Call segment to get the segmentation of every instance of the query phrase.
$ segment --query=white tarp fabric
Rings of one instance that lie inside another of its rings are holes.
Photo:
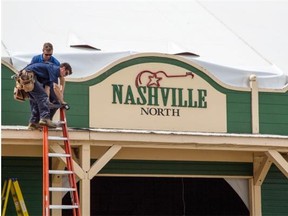
[[[288,48],[288,29],[280,25],[288,14],[288,2],[282,1],[239,1],[235,0],[227,1],[192,0],[188,1],[182,0],[157,0],[149,1],[137,0],[133,1],[117,0],[74,1],[64,0],[55,1],[41,0],[37,1],[27,0],[2,0],[1,15],[1,59],[11,63],[18,70],[26,66],[34,55],[41,53],[43,43],[50,42],[54,45],[54,55],[62,62],[69,62],[72,66],[74,72],[72,78],[78,78],[90,75],[118,59],[137,53],[153,52],[173,54],[181,52],[191,52],[200,55],[200,57],[184,57],[200,65],[226,84],[238,87],[248,87],[248,79],[251,74],[256,75],[260,88],[283,89],[288,83],[288,66],[285,53]],[[87,47],[79,49],[78,45]]]
[[[200,65],[211,73],[220,80],[225,83],[232,86],[239,87],[249,87],[249,78],[251,75],[255,75],[258,83],[258,88],[275,89],[281,89],[285,87],[288,83],[288,76],[282,71],[274,65],[271,65],[270,67],[254,70],[247,68],[234,68],[230,66],[217,65],[217,64],[209,62],[196,58],[190,59],[190,60]]]
[[[192,62],[193,62],[202,67],[212,74],[225,84],[236,87],[242,87],[246,88],[249,87],[249,77],[252,75],[256,75],[259,88],[274,89],[280,89],[284,88],[287,84],[288,80],[288,76],[286,75],[280,70],[275,66],[268,67],[262,70],[256,70],[236,68],[220,65],[203,60],[203,58],[199,57],[192,57],[182,56],[185,58]],[[73,74],[68,78],[81,78],[89,76],[96,73],[103,68],[108,65],[119,59],[136,54],[136,52],[128,51],[124,52],[118,52],[80,51],[76,53],[55,53],[55,57],[62,62],[68,62],[72,64],[73,70]],[[29,64],[32,58],[36,53],[31,54],[20,54],[12,56],[11,60],[15,69],[20,70],[24,68],[28,64]]]
[[[117,52],[105,52],[93,51],[87,52],[83,51],[79,51],[75,53],[58,53],[54,52],[54,56],[61,62],[68,62],[72,65],[73,73],[69,78],[77,78],[86,77],[98,72],[102,68],[119,59],[130,55],[133,53],[129,51]],[[32,54],[21,54],[13,56],[11,58],[12,63],[16,70],[20,70],[30,63],[32,58],[36,53]]]
[[[242,200],[248,209],[249,209],[249,187],[248,180],[246,179],[231,179],[225,178],[225,180],[234,190],[239,196]]]

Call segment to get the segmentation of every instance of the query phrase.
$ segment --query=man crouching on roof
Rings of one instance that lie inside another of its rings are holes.
[[[69,63],[63,63],[59,66],[49,63],[33,63],[35,64],[30,64],[24,68],[21,72],[33,72],[35,81],[33,90],[28,92],[31,101],[32,99],[34,103],[30,103],[31,115],[29,122],[28,129],[37,129],[39,125],[42,126],[47,126],[51,128],[56,128],[58,125],[51,121],[49,103],[49,96],[46,92],[50,92],[49,89],[54,87],[54,83],[58,84],[58,79],[72,74],[72,69]]]

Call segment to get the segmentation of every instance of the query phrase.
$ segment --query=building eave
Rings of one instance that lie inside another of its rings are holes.
[[[69,129],[70,141],[72,146],[86,145],[97,146],[111,146],[115,144],[120,145],[123,147],[140,148],[154,148],[177,149],[217,150],[247,151],[260,152],[265,152],[271,150],[275,150],[282,153],[288,153],[288,136],[263,134],[240,134],[218,133],[183,132],[161,131],[136,130],[114,129],[73,129]],[[31,131],[22,126],[2,126],[2,145],[27,145],[32,146],[37,145],[42,146],[42,133],[38,131]],[[51,136],[60,135],[60,130],[53,129],[49,132]]]

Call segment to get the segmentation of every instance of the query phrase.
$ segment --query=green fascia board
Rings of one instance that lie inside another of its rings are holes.
[[[213,175],[217,176],[221,175],[230,176],[253,176],[253,163],[243,163],[221,162],[200,162],[178,161],[160,161],[138,160],[111,160],[100,172],[99,174],[130,174],[169,175]]]

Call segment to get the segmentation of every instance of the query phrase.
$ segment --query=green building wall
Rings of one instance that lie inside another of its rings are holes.
[[[136,64],[148,62],[158,62],[169,63],[177,65],[192,71],[196,73],[204,79],[211,83],[216,89],[227,95],[227,121],[228,133],[251,133],[251,98],[249,92],[240,92],[223,88],[208,76],[192,66],[182,62],[165,58],[152,58],[154,57],[147,58],[141,57],[143,58],[133,59],[124,63],[119,64],[108,70],[99,76],[91,80],[84,82],[67,82],[65,89],[65,99],[69,104],[71,108],[67,113],[68,123],[69,127],[84,128],[89,128],[89,86],[94,85],[101,82],[114,73],[125,67],[126,67]],[[22,102],[15,101],[13,98],[13,90],[15,83],[15,81],[11,79],[12,71],[2,64],[2,117],[2,124],[7,125],[28,125],[28,122],[30,114],[28,101]]]
[[[249,163],[203,162],[164,161],[126,160],[112,160],[101,170],[100,174],[142,174],[185,175],[213,175],[217,176],[221,175],[238,176],[253,176],[253,164]],[[12,157],[2,157],[2,183],[5,179],[13,177],[18,179],[24,198],[29,215],[42,215],[42,158]],[[288,179],[280,172],[276,166],[272,165],[262,186],[262,212],[263,216],[284,216],[288,215]],[[15,209],[11,195],[7,208],[7,215],[15,215]]]
[[[227,133],[252,133],[251,112],[251,93],[247,91],[238,91],[224,88],[217,83],[204,73],[184,62],[178,60],[160,57],[140,57],[138,58],[129,60],[114,66],[96,78],[83,82],[67,82],[65,89],[65,99],[69,104],[71,108],[67,113],[68,124],[70,127],[85,128],[89,128],[89,86],[94,85],[101,82],[111,75],[126,67],[142,63],[151,62],[168,63],[182,67],[194,72],[210,83],[216,89],[226,95],[227,101]],[[288,135],[288,91],[283,93],[277,92],[259,92],[259,125],[261,134],[269,134]],[[2,74],[1,82],[2,86],[2,125],[27,125],[30,116],[29,101],[19,102],[13,99],[13,90],[16,82],[10,77],[14,74],[6,65],[1,64]]]
[[[263,134],[271,134],[288,135],[288,92],[284,93],[282,93],[260,92],[259,97],[259,107],[260,129],[260,133]]]
[[[264,182],[261,187],[262,197],[262,215],[265,216],[283,216],[288,215],[288,180],[279,170],[275,165],[272,165],[266,177]]]
[[[174,175],[212,175],[219,176],[217,175],[253,176],[253,168],[251,163],[230,163],[198,162],[168,161],[122,160],[112,160],[101,170],[100,174],[156,174],[161,174],[165,175],[169,174]],[[42,158],[14,157],[2,157],[2,183],[5,179],[12,178],[17,178],[19,182],[22,191],[26,206],[30,215],[42,215]],[[15,215],[15,208],[10,194],[10,197],[7,208],[7,215]]]
[[[4,181],[10,178],[16,178],[20,186],[21,190],[29,215],[35,216],[38,215],[38,216],[42,215],[42,158],[14,157],[2,157],[1,178],[2,184],[3,186]],[[16,215],[16,212],[11,194],[10,194],[7,206],[6,215],[9,216]]]
[[[67,118],[69,127],[82,128],[89,128],[89,86],[94,85],[101,82],[114,73],[123,68],[140,63],[151,62],[159,62],[173,64],[193,71],[210,83],[215,88],[227,96],[227,133],[252,133],[251,124],[251,96],[250,92],[238,91],[224,88],[217,83],[208,76],[190,65],[174,59],[150,56],[152,57],[140,57],[136,59],[132,59],[116,65],[92,80],[81,82],[67,82],[65,89],[65,99],[69,104],[71,108],[67,113]],[[200,174],[219,175],[228,173],[231,175],[235,174],[252,176],[252,164],[224,163],[173,162],[135,161],[115,161],[113,160],[102,169],[100,173],[127,173],[151,172],[154,174]],[[19,179],[20,184],[26,203],[28,210],[31,215],[42,215],[42,208],[38,208],[42,205],[42,158],[2,157],[2,182],[9,177],[14,177]],[[275,92],[259,92],[259,125],[261,134],[288,135],[288,92],[281,93]],[[288,179],[274,166],[272,166],[262,186],[262,203],[263,215],[288,215]],[[28,125],[30,113],[29,101],[20,102],[13,100],[13,90],[16,82],[11,77],[14,73],[5,65],[1,63],[1,81],[2,125]],[[7,210],[9,215],[14,215],[15,211],[14,206],[9,206]]]

